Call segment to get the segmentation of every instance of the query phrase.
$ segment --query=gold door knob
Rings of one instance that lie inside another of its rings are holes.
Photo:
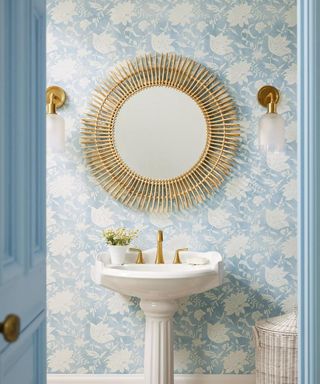
[[[8,314],[10,315],[7,315],[4,321],[5,322],[0,323],[0,333],[2,333],[5,340],[10,343],[14,342],[18,339],[20,332],[20,318],[16,315],[12,314]]]

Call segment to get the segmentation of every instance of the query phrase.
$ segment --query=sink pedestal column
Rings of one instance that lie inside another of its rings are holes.
[[[173,331],[173,326],[172,321],[173,315],[177,309],[177,303],[174,301],[157,301],[141,300],[140,307],[144,311],[146,318],[145,340],[144,363],[144,368],[145,384],[174,384]]]

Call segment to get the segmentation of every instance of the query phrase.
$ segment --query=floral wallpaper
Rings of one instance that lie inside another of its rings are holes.
[[[48,0],[48,84],[58,84],[65,88],[69,99],[64,108],[59,111],[66,121],[66,152],[48,156],[48,370],[52,373],[143,373],[144,317],[136,298],[126,298],[95,285],[90,278],[90,268],[98,254],[106,250],[101,234],[102,229],[112,226],[138,227],[142,232],[135,245],[145,248],[154,247],[158,227],[164,230],[165,246],[169,248],[186,247],[199,251],[216,250],[224,256],[226,276],[224,285],[216,289],[181,301],[175,317],[175,368],[177,373],[244,374],[254,371],[254,350],[251,337],[253,325],[258,319],[289,311],[296,303],[296,224],[297,220],[296,169],[296,0],[159,0],[155,1],[135,0]],[[237,165],[221,187],[206,203],[188,211],[160,216],[131,210],[111,199],[92,177],[83,159],[80,147],[80,120],[86,110],[92,89],[118,62],[148,52],[174,52],[191,57],[210,68],[226,86],[236,101],[240,118],[242,142],[237,158]],[[286,120],[286,153],[265,159],[258,151],[256,145],[258,119],[265,112],[256,101],[257,90],[264,84],[273,84],[281,90],[280,112]]]

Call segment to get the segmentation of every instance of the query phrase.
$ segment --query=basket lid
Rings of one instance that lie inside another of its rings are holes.
[[[263,320],[261,320],[256,323],[256,327],[260,329],[265,330],[272,332],[277,332],[292,334],[297,334],[297,312],[295,311],[288,314],[283,315]]]

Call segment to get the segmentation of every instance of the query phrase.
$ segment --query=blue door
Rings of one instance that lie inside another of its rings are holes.
[[[42,384],[46,382],[45,355],[45,261],[46,249],[45,226],[45,0],[0,0],[0,324],[0,384]],[[15,342],[19,326],[20,319],[20,334]]]

